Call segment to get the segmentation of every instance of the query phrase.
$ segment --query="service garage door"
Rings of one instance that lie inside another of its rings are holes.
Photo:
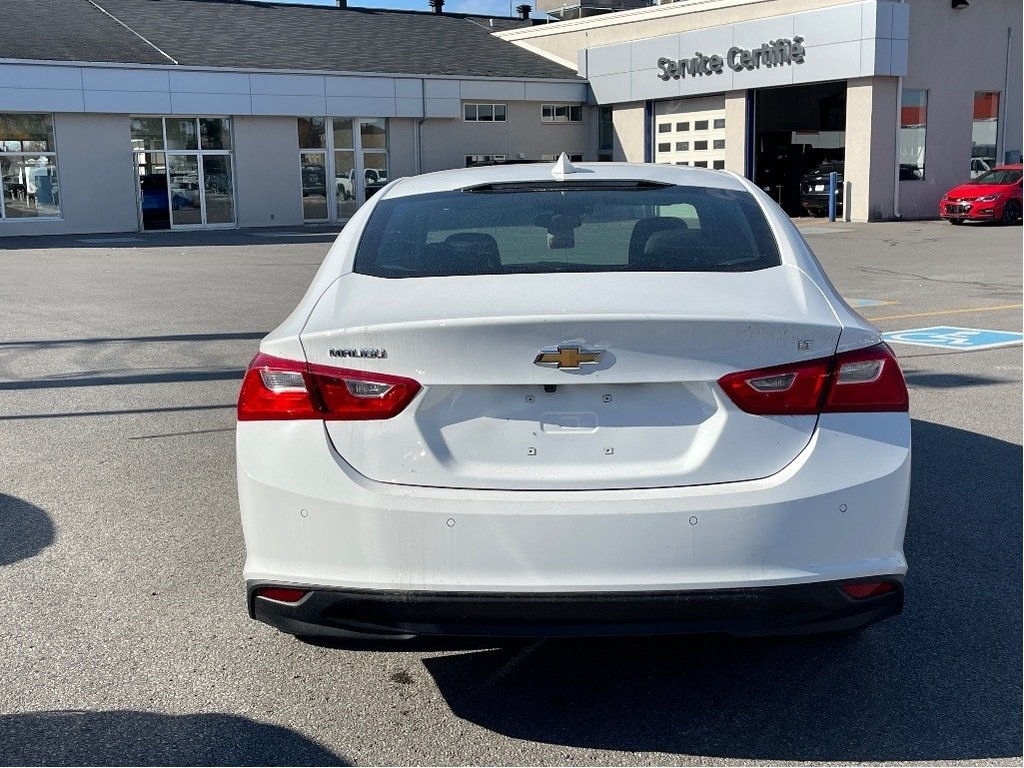
[[[720,169],[725,169],[725,145],[726,125],[724,96],[715,96],[657,102],[655,106],[654,125],[654,159],[656,163],[682,165]]]

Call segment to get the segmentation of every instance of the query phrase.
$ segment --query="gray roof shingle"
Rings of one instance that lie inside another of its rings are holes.
[[[155,64],[167,64],[167,59],[115,21],[102,13],[85,0],[0,0],[0,59],[83,61]]]
[[[491,32],[527,23],[510,19],[495,19],[493,28],[487,17],[452,14],[253,2],[249,0],[95,0],[95,4],[184,66],[404,74],[556,79],[576,79],[576,72],[493,36]],[[0,0],[0,18],[18,22],[0,24],[0,58],[170,64],[167,58],[85,0]]]

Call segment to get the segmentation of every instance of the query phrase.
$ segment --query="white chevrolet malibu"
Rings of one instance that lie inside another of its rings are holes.
[[[649,165],[570,165],[563,156],[555,165],[521,165],[442,172],[394,181],[376,195],[345,226],[297,309],[263,341],[246,374],[238,402],[237,475],[247,557],[244,570],[250,616],[299,636],[545,636],[725,632],[742,635],[854,630],[901,612],[906,563],[902,549],[908,505],[911,453],[907,390],[899,366],[875,328],[854,312],[837,293],[799,232],[772,201],[745,179],[725,172]]]

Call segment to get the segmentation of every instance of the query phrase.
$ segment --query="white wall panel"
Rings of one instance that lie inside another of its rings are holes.
[[[395,101],[395,117],[423,117],[423,101],[419,98],[397,98]]]
[[[82,89],[82,73],[80,68],[53,66],[0,64],[0,82],[4,87],[42,89]]]
[[[889,72],[891,60],[891,40],[874,38],[860,41],[861,75],[866,77],[875,72]]]
[[[730,70],[726,69],[721,76],[707,77],[687,78],[678,80],[678,94],[686,96],[691,96],[709,93],[709,83],[717,93],[733,89],[734,75]]]
[[[395,94],[397,98],[412,99],[418,99],[422,98],[423,92],[422,80],[418,79],[404,79],[400,78],[394,80],[395,88]]]
[[[382,98],[358,97],[327,97],[327,114],[334,116],[372,117],[396,117],[395,102],[394,97]]]
[[[880,34],[889,35],[892,25],[892,3],[866,3],[861,5],[861,35],[865,38],[876,37]]]
[[[583,82],[575,83],[556,83],[526,82],[525,87],[525,99],[529,101],[552,102],[586,102],[589,97],[589,91],[587,83]]]
[[[170,92],[140,91],[136,92],[124,91],[86,90],[84,94],[84,107],[86,112],[120,113],[137,113],[168,114],[171,110]]]
[[[84,111],[85,107],[82,90],[73,90],[14,88],[0,87],[0,110],[17,111],[74,112]]]
[[[890,36],[894,39],[908,40],[910,29],[910,5],[905,3],[889,3],[891,14],[891,25]]]
[[[166,93],[170,91],[169,72],[165,70],[101,68],[87,68],[81,68],[83,89],[88,90],[105,91],[160,92]]]
[[[395,81],[391,78],[382,77],[378,78],[354,77],[325,77],[326,96],[349,97],[395,97]]]
[[[525,85],[521,82],[499,81],[460,81],[460,98],[464,100],[495,102],[520,101],[525,99]]]
[[[252,94],[269,95],[325,96],[325,78],[321,76],[288,75],[280,74],[254,74],[249,76],[250,80],[250,90]]]
[[[891,40],[891,57],[890,69],[888,73],[879,73],[882,74],[889,74],[895,76],[905,76],[909,74],[909,40],[895,38]]]
[[[657,98],[671,98],[679,96],[684,93],[683,85],[704,88],[697,80],[691,81],[671,79],[667,81],[656,80],[656,76],[646,69],[640,71],[634,71],[625,75],[628,81],[627,90],[623,95],[626,100],[653,98],[653,94],[657,93]],[[685,92],[693,92],[692,88]]]
[[[630,72],[589,77],[592,89],[599,103],[622,103],[630,101],[632,89]],[[677,95],[673,90],[666,89],[667,94]]]
[[[424,81],[425,93],[426,98],[431,99],[459,99],[461,94],[459,81],[451,80],[436,80],[428,79]]]
[[[170,71],[169,86],[172,92],[210,93],[217,94],[241,94],[248,95],[250,91],[250,76],[242,73],[175,71]]]
[[[253,94],[252,98],[252,113],[258,115],[281,115],[306,116],[326,115],[326,98],[321,96],[283,95],[267,95]]]
[[[795,30],[795,15],[786,15],[739,23],[732,26],[734,44],[746,48],[756,47],[769,40],[781,38],[791,38],[796,34],[804,34]],[[687,33],[694,42],[700,39],[701,31]],[[703,52],[708,53],[704,49],[700,48]]]
[[[631,65],[629,51],[629,42],[590,49],[587,59],[587,76],[592,80],[596,77],[629,72]]]
[[[829,14],[824,14],[819,11],[802,13],[794,15],[793,32],[818,45],[844,42],[859,41],[862,37],[862,18],[864,7],[856,4],[840,6],[830,10]]]
[[[251,114],[252,110],[251,98],[248,94],[172,92],[171,97],[171,113],[187,115],[222,115],[226,116]]]

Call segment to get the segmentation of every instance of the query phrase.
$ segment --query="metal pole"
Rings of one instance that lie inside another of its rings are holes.
[[[835,222],[836,218],[836,201],[837,189],[838,173],[834,171],[829,174],[829,193],[828,212],[829,222]]]

